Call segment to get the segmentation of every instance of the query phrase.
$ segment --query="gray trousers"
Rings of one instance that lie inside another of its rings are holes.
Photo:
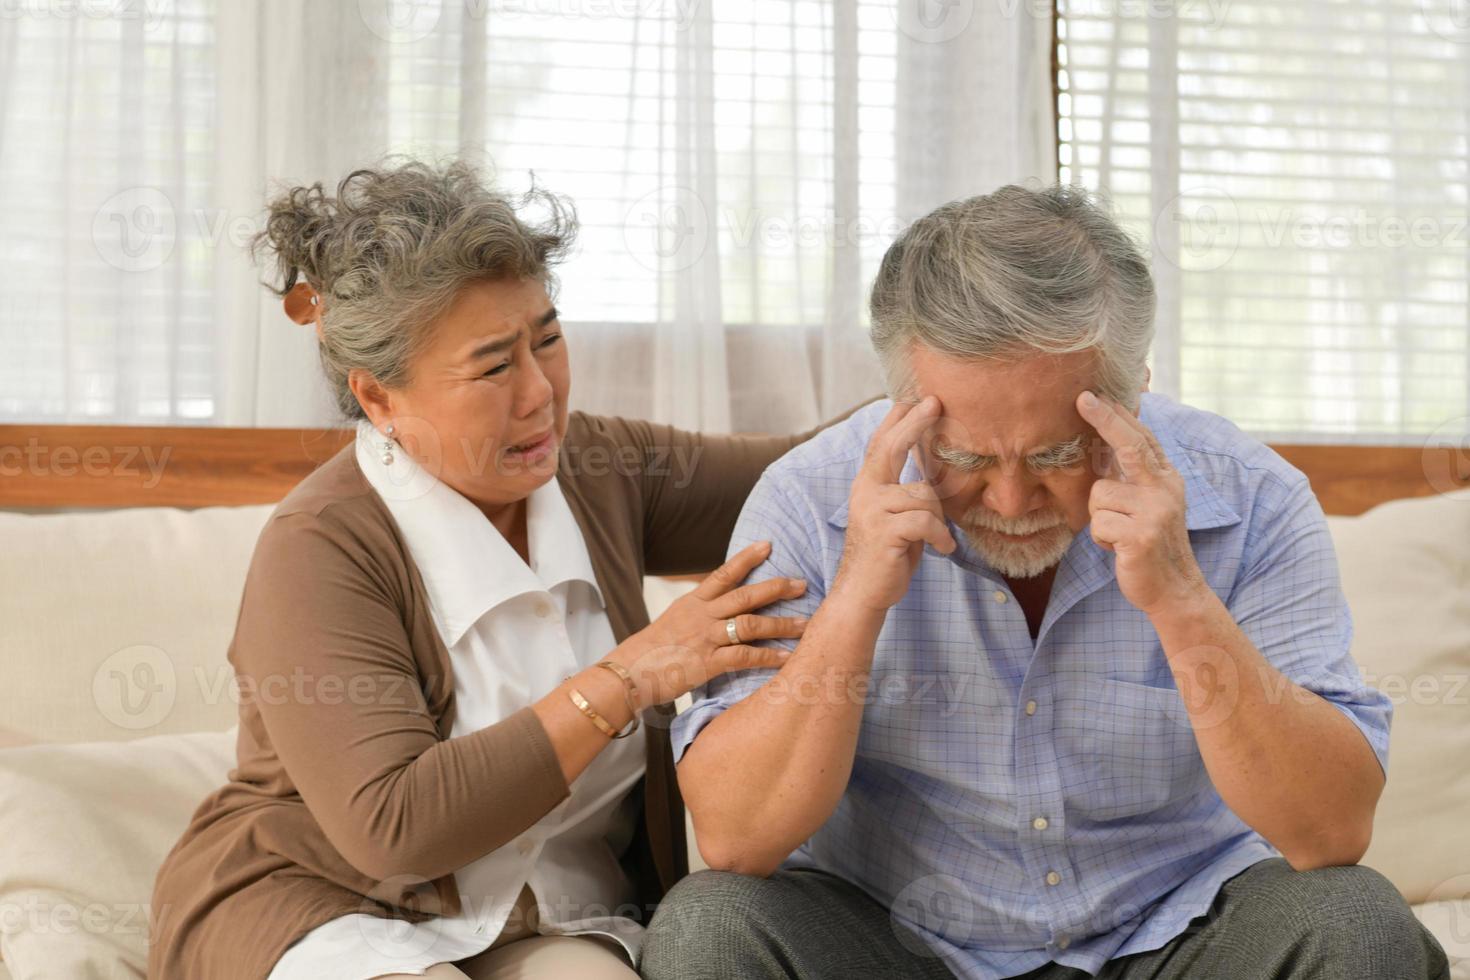
[[[1283,858],[1262,861],[1225,882],[1210,909],[1162,948],[1109,961],[1098,975],[1105,980],[1266,980],[1272,978],[1339,980],[1448,980],[1447,954],[1414,916],[1396,889],[1379,873],[1361,865],[1294,872]],[[803,980],[952,980],[952,974],[915,934],[892,918],[882,905],[843,879],[814,870],[791,870],[764,879],[704,870],[681,880],[660,905],[645,937],[639,971],[646,980],[775,980],[782,977]],[[1087,972],[1052,963],[1024,975],[1027,980],[1084,980]]]

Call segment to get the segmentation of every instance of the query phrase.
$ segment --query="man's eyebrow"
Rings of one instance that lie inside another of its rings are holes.
[[[468,360],[476,360],[494,354],[502,353],[515,345],[521,337],[521,330],[483,343],[470,350]],[[551,307],[536,318],[532,325],[534,329],[542,329],[558,318],[558,312],[555,307]]]
[[[946,441],[941,437],[935,440],[934,451],[953,455],[987,459],[992,457],[986,454],[981,454]]]
[[[1031,457],[1060,453],[1080,448],[1085,439],[1085,434],[1080,433],[1069,438],[1027,455]]]
[[[1086,434],[1080,433],[1071,438],[1055,443],[1027,454],[1026,458],[1031,459],[1051,455],[1058,455],[1081,448]],[[990,460],[998,457],[958,447],[939,439],[935,447],[935,452],[956,457],[965,457],[975,460]]]

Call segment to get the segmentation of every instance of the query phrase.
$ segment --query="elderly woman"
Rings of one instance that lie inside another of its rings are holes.
[[[568,411],[570,372],[565,333],[549,295],[550,267],[567,246],[574,219],[548,194],[549,221],[532,227],[468,167],[411,165],[351,173],[330,197],[319,186],[295,188],[274,202],[259,247],[275,252],[289,313],[318,330],[321,360],[342,411],[357,421],[357,439],[299,485],[275,510],[256,546],[229,655],[242,691],[236,770],[198,809],[155,881],[150,975],[158,980],[433,977],[632,977],[642,925],[663,893],[686,872],[683,812],[673,775],[667,727],[675,697],[723,671],[775,665],[778,654],[748,641],[800,635],[805,623],[751,612],[805,588],[795,579],[738,587],[767,550],[759,544],[720,564],[743,501],[766,465],[803,438],[714,437]],[[719,569],[650,625],[642,600],[643,575],[687,573]]]

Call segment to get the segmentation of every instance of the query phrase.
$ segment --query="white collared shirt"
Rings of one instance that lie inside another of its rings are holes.
[[[477,507],[396,448],[392,465],[382,463],[383,439],[367,422],[360,422],[356,445],[357,462],[399,527],[422,578],[434,620],[450,657],[457,706],[451,737],[463,736],[499,721],[538,700],[571,675],[601,660],[616,644],[581,532],[556,479],[535,490],[527,500],[528,562],[524,561]],[[501,931],[524,884],[529,884],[540,905],[541,934],[606,933],[621,942],[636,961],[642,927],[617,911],[637,898],[617,859],[634,834],[638,800],[629,794],[645,768],[643,730],[611,743],[571,785],[569,796],[515,839],[454,873],[462,901],[461,914],[413,924],[361,914],[343,916],[315,928],[287,950],[270,974],[270,980],[365,980],[388,973],[420,974],[435,963],[457,961],[484,951]]]

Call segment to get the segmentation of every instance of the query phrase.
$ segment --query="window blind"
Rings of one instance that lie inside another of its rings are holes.
[[[485,0],[436,9],[433,34],[416,40],[412,21],[403,22],[404,43],[388,44],[389,137],[393,151],[442,155],[461,149],[488,155],[509,186],[524,186],[527,176],[576,202],[581,222],[578,258],[563,273],[564,288],[579,317],[607,323],[652,323],[660,314],[660,270],[694,258],[705,247],[720,257],[721,314],[730,324],[821,325],[827,306],[825,287],[831,245],[856,241],[871,275],[893,230],[896,0],[862,0],[845,12],[846,4],[732,0],[701,4],[655,0],[567,5],[550,0]],[[862,226],[837,228],[834,126],[845,112],[859,123],[860,178],[854,186]]]
[[[1149,247],[1159,290],[1158,338],[1153,355],[1154,387],[1274,439],[1418,443],[1436,437],[1463,438],[1470,411],[1470,337],[1467,134],[1470,130],[1470,20],[1457,0],[1225,0],[1170,4],[1061,0],[1058,12],[1058,109],[1061,179],[1106,192],[1126,225]]]
[[[42,420],[191,421],[212,415],[217,381],[211,302],[214,251],[229,230],[218,211],[207,208],[213,178],[214,42],[210,2],[182,0],[101,8],[23,0],[8,5],[0,18],[0,209],[0,333],[8,355],[0,360],[0,416]]]

